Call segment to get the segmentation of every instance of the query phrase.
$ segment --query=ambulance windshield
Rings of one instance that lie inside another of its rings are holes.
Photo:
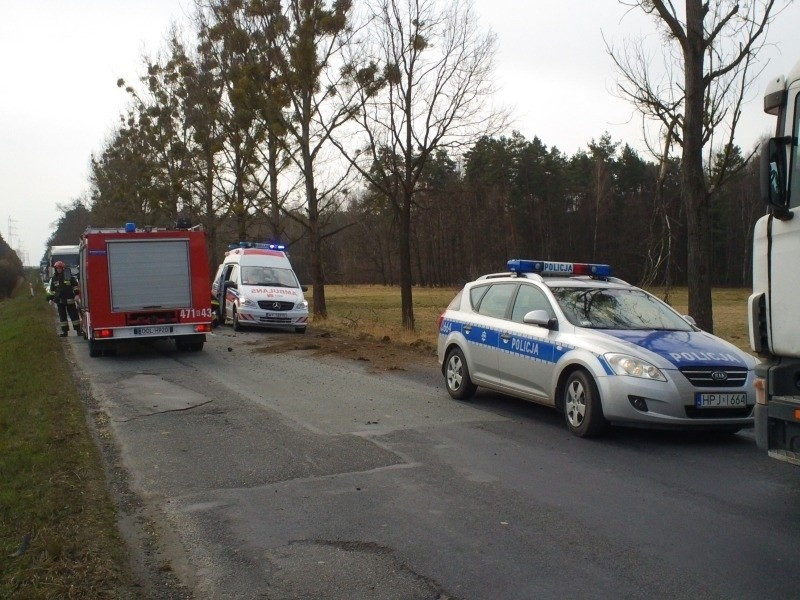
[[[242,270],[241,282],[245,285],[282,287],[297,288],[299,285],[293,270],[270,267],[244,266]]]

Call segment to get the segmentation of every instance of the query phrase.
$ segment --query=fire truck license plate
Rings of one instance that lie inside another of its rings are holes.
[[[747,404],[747,393],[697,393],[695,397],[695,406],[698,408],[744,408]]]
[[[149,327],[144,327],[134,328],[134,335],[151,335],[168,334],[172,332],[172,326],[151,326]]]

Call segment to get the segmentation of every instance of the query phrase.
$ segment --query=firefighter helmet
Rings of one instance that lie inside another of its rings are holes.
[[[57,269],[60,268],[62,269],[65,268],[65,265],[63,261],[56,261],[53,266]]]

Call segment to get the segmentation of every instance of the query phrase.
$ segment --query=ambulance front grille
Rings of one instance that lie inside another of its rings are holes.
[[[288,311],[292,310],[295,306],[293,302],[279,301],[266,300],[258,301],[259,309],[265,310],[272,311]]]

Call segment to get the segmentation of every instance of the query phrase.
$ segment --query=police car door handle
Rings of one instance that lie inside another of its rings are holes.
[[[463,328],[463,332],[467,334],[468,334],[471,332],[472,326],[470,325],[464,325]]]
[[[503,332],[500,334],[500,338],[505,342],[508,342],[511,338],[512,337],[510,333],[506,331],[507,332]]]

